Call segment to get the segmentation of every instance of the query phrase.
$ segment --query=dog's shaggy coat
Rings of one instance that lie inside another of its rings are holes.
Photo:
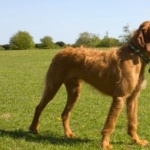
[[[51,101],[62,84],[64,83],[68,94],[66,106],[62,114],[62,119],[64,130],[66,137],[73,137],[76,135],[70,130],[69,120],[72,108],[77,100],[81,87],[81,80],[83,80],[91,85],[103,93],[112,97],[113,99],[111,107],[104,127],[101,132],[102,136],[101,146],[105,149],[111,149],[112,147],[110,144],[110,135],[111,135],[116,123],[116,121],[122,109],[125,101],[127,105],[128,132],[134,142],[142,146],[147,145],[148,141],[140,139],[137,133],[137,104],[138,98],[141,88],[142,83],[144,80],[144,71],[147,63],[137,54],[133,51],[139,50],[138,51],[143,57],[148,59],[150,55],[150,21],[146,21],[140,25],[128,43],[133,46],[126,45],[117,50],[102,51],[90,49],[82,48],[67,48],[57,54],[53,59],[46,76],[46,80],[44,92],[41,100],[39,104],[36,108],[33,120],[30,129],[33,133],[38,133],[38,128],[39,118],[43,110],[47,104]]]

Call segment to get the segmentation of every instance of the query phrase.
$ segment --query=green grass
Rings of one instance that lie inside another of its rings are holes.
[[[99,93],[94,89],[88,85],[84,84],[79,100],[72,113],[71,124],[72,129],[78,137],[75,139],[65,139],[63,136],[63,130],[60,116],[66,101],[66,95],[64,86],[62,86],[60,90],[52,102],[45,109],[40,119],[40,135],[33,135],[27,131],[32,119],[34,110],[40,99],[42,93],[45,74],[53,56],[55,55],[58,50],[29,50],[25,51],[0,51],[0,150],[31,150],[33,149],[40,150],[94,150],[99,149],[99,142],[101,138],[100,131],[102,128],[112,99]],[[140,136],[150,141],[150,91],[149,83],[150,79],[146,69],[146,79],[149,81],[146,89],[142,91],[139,100],[139,113],[138,111],[139,125],[138,131]],[[129,137],[126,133],[126,122],[125,107],[121,114],[117,123],[115,131],[111,137],[111,142],[115,150],[150,150],[149,146],[145,148],[132,144]]]

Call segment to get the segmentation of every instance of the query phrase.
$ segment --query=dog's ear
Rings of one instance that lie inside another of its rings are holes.
[[[147,22],[142,23],[139,28],[137,32],[138,32],[138,38],[137,36],[138,43],[139,45],[145,49],[147,49],[145,50],[150,52],[150,22],[149,21],[145,21]]]
[[[142,47],[146,46],[145,45],[145,42],[142,30],[138,31],[136,32],[138,32],[137,35],[137,44],[138,44]]]
[[[130,41],[133,45],[140,49],[144,49],[149,52],[150,52],[150,21],[145,21],[147,22],[142,23],[139,28],[135,31],[133,36]]]
[[[150,25],[148,28],[144,30],[143,34],[145,42],[145,48],[149,53],[150,51]]]

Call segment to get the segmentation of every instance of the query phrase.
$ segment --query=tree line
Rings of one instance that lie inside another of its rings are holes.
[[[120,36],[119,37],[118,39],[111,37],[110,38],[108,32],[106,32],[106,35],[101,39],[99,36],[99,35],[87,32],[80,33],[78,38],[77,39],[74,44],[70,45],[63,42],[64,41],[59,41],[55,43],[54,44],[53,40],[51,36],[44,36],[44,37],[40,39],[40,43],[34,43],[33,38],[27,31],[19,31],[10,38],[9,43],[9,44],[2,45],[0,46],[0,50],[23,50],[36,48],[37,49],[53,49],[60,48],[68,46],[78,47],[80,46],[97,48],[100,47],[116,47],[120,46],[128,41],[130,37],[131,33],[129,29],[129,25],[127,25],[123,27],[123,32],[124,34]]]

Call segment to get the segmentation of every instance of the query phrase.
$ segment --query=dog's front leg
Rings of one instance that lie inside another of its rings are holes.
[[[149,143],[145,140],[141,140],[138,135],[137,132],[137,108],[138,98],[138,94],[134,93],[132,96],[127,99],[127,109],[128,125],[128,133],[131,137],[133,142],[134,142],[142,146],[144,146],[148,144]]]
[[[117,119],[122,109],[124,102],[124,98],[122,97],[114,97],[113,100],[108,116],[105,124],[103,129],[101,133],[102,133],[102,138],[101,147],[104,149],[109,150],[107,149],[112,149],[112,146],[110,144],[110,136],[115,126],[116,122]]]

